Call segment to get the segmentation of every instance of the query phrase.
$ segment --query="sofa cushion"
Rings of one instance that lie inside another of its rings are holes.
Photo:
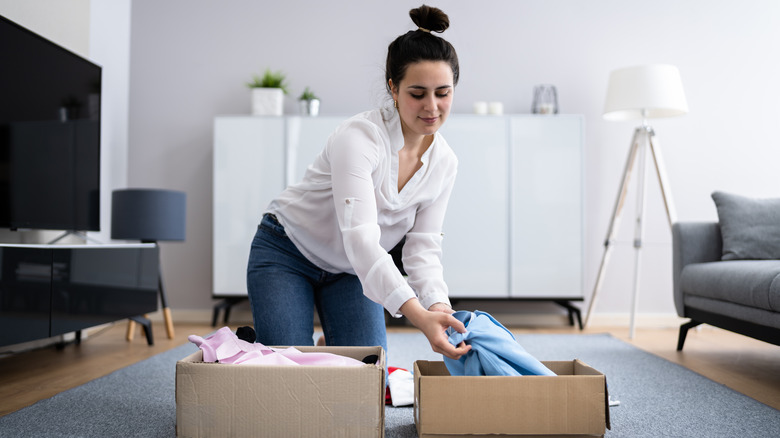
[[[780,261],[772,260],[738,260],[736,261],[723,261],[689,264],[683,268],[680,279],[681,289],[684,295],[692,295],[719,300],[772,311],[780,311]]]
[[[751,198],[718,191],[712,193],[712,198],[716,204],[723,241],[723,247],[722,260],[771,259],[780,259],[780,198]]]

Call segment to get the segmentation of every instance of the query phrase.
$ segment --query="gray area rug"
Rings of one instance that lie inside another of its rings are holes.
[[[606,437],[777,437],[780,430],[780,412],[678,365],[642,351],[607,334],[575,335],[519,335],[518,342],[540,360],[569,360],[578,358],[606,374],[611,397],[622,403],[610,410],[612,429],[607,431]],[[193,344],[187,344],[125,368],[0,418],[0,437],[175,437],[175,362],[197,350]],[[418,333],[392,333],[388,339],[388,365],[412,370],[414,360],[441,360],[441,356],[432,352],[424,336]],[[411,408],[386,407],[386,437],[393,438],[417,437]]]

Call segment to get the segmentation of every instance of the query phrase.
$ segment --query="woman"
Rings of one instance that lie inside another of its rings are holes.
[[[386,83],[394,105],[360,114],[344,122],[329,138],[324,149],[307,170],[301,182],[289,187],[270,203],[253,240],[248,267],[248,290],[258,342],[268,345],[312,345],[313,307],[317,309],[327,345],[380,345],[387,350],[383,306],[392,316],[404,316],[425,334],[433,350],[455,360],[472,347],[449,345],[445,331],[449,326],[462,333],[466,327],[452,315],[440,261],[443,218],[457,170],[457,159],[438,131],[449,114],[459,70],[456,52],[448,42],[430,32],[442,32],[450,25],[447,15],[437,8],[423,6],[410,11],[411,18],[419,28],[400,36],[387,47]],[[409,281],[403,277],[387,252],[404,238],[403,263]]]

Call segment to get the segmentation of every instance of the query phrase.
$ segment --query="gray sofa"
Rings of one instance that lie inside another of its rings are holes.
[[[729,216],[728,204],[718,204],[720,222],[681,222],[673,224],[672,232],[673,244],[673,270],[674,302],[679,316],[690,318],[690,322],[683,324],[680,328],[677,350],[681,352],[688,329],[704,323],[745,335],[780,346],[780,260],[765,258],[773,256],[764,254],[743,256],[724,247],[724,241],[721,231],[721,224],[726,218],[729,228],[727,243],[731,247],[746,242],[733,241],[735,224],[741,224],[752,233],[761,232],[761,228],[747,222],[743,218]],[[759,243],[747,243],[746,249],[754,249],[766,245],[773,245],[776,236],[768,235]],[[717,203],[722,200],[717,192],[713,196]],[[780,221],[774,224],[780,228]]]

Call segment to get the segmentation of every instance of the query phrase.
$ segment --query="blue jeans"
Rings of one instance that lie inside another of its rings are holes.
[[[259,225],[251,247],[247,272],[247,288],[258,342],[268,345],[313,345],[313,313],[316,306],[327,346],[381,346],[387,351],[386,333],[383,307],[365,297],[361,284],[357,276],[345,273],[333,274],[319,268],[308,260],[294,245],[274,216],[266,213]]]

